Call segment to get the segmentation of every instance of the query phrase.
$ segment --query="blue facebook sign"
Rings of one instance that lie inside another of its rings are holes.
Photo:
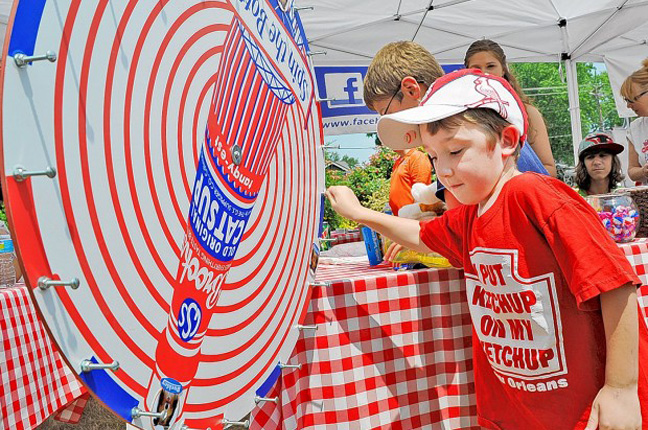
[[[346,79],[346,85],[342,88],[344,92],[349,96],[340,100],[336,99],[331,101],[332,106],[347,105],[354,105],[363,104],[362,98],[356,98],[356,94],[359,93],[359,88],[356,83],[361,82],[358,76],[351,76]]]
[[[323,117],[366,114],[370,115],[375,113],[365,106],[363,98],[363,81],[367,71],[367,66],[355,66],[349,67],[346,66],[342,67],[315,67],[315,74],[320,98],[334,98],[334,100],[321,104]]]
[[[334,99],[329,101],[321,103],[321,108],[325,135],[375,132],[378,115],[364,105],[363,88],[363,82],[367,72],[368,66],[320,66],[314,68],[318,94],[320,99]],[[464,67],[460,65],[443,65],[445,73]]]

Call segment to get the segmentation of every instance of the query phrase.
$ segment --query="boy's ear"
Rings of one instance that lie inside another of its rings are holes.
[[[520,133],[518,129],[513,125],[509,125],[502,130],[501,135],[501,140],[502,154],[506,156],[513,155],[520,144]]]
[[[402,79],[401,84],[401,91],[404,97],[408,97],[412,98],[418,102],[424,94],[420,85],[414,77],[410,76],[407,76]]]

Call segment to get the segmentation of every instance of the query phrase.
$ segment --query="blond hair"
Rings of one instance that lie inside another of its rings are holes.
[[[620,91],[621,96],[627,99],[631,100],[636,96],[633,93],[633,83],[638,85],[644,88],[648,87],[648,57],[642,61],[642,68],[635,71],[629,76],[625,80],[622,85]]]
[[[370,109],[374,110],[374,103],[383,99],[389,99],[395,94],[400,102],[404,96],[398,90],[404,77],[410,76],[415,78],[420,83],[429,87],[437,78],[441,77],[444,73],[440,65],[432,54],[420,44],[410,41],[400,41],[387,44],[377,52],[370,65],[364,80],[364,102]]]

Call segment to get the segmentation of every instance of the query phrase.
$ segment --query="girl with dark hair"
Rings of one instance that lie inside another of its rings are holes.
[[[624,150],[623,146],[613,141],[612,137],[608,134],[603,132],[596,132],[589,135],[580,143],[578,156],[579,160],[576,169],[576,180],[579,194],[584,197],[596,194],[607,194],[614,190],[624,177],[621,171],[621,164],[617,155]]]
[[[502,77],[508,81],[524,103],[528,116],[529,125],[528,136],[529,149],[533,151],[550,176],[556,177],[557,173],[546,126],[542,115],[525,94],[514,76],[508,68],[505,54],[501,46],[492,40],[482,39],[472,43],[466,52],[463,65],[468,68],[475,68],[492,75]],[[520,171],[539,171],[531,165],[528,169],[524,164],[524,160],[520,160],[518,167]]]

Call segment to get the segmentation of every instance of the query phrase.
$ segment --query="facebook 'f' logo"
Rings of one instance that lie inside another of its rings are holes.
[[[356,104],[355,99],[355,94],[358,89],[359,88],[353,84],[358,81],[356,77],[351,77],[347,79],[347,84],[344,90],[348,95],[348,104]]]
[[[326,89],[327,98],[334,98],[335,100],[329,101],[330,108],[353,106],[364,106],[362,76],[360,73],[329,73],[324,76]]]

